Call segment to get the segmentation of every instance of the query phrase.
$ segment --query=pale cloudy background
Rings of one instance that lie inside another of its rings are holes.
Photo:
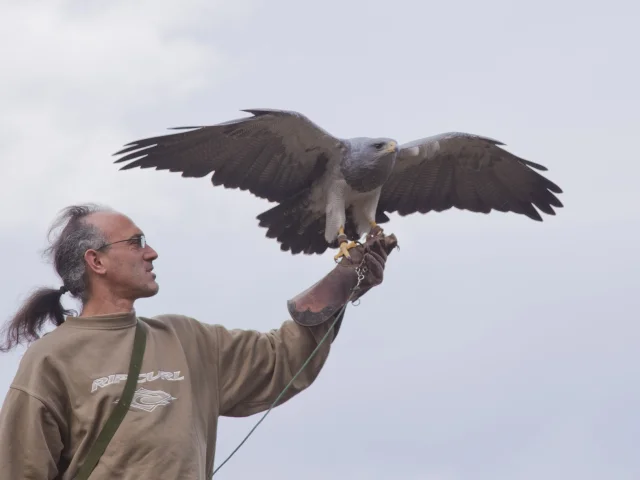
[[[1,317],[8,318],[34,285],[60,285],[40,256],[47,227],[58,210],[73,202],[104,201],[134,217],[161,255],[156,266],[162,293],[137,305],[144,316],[174,311],[231,327],[271,329],[286,317],[285,301],[332,268],[332,252],[317,258],[284,255],[256,224],[255,216],[270,205],[243,192],[211,188],[208,178],[186,180],[175,174],[150,170],[119,172],[110,155],[131,140],[167,132],[166,127],[219,122],[238,117],[242,108],[264,107],[300,110],[335,135],[392,135],[402,142],[448,130],[470,131],[501,139],[515,153],[550,167],[549,176],[563,187],[565,208],[541,224],[514,215],[453,212],[393,219],[386,231],[396,233],[403,249],[391,255],[385,283],[350,310],[324,371],[312,388],[273,412],[217,477],[225,479],[253,478],[482,480],[595,479],[640,479],[639,295],[640,171],[636,141],[639,127],[638,5],[634,2],[552,1],[367,2],[221,1],[59,2],[2,2],[0,19],[0,128],[0,244],[4,273],[0,280]],[[216,466],[229,454],[259,417],[221,421]],[[1,357],[0,396],[4,398],[23,351]]]

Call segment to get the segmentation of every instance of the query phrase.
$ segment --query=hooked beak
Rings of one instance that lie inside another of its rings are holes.
[[[390,141],[387,145],[386,151],[390,153],[396,152],[397,150],[397,143],[394,141]]]

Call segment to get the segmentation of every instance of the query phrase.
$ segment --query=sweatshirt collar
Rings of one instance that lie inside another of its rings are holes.
[[[70,327],[76,328],[102,330],[107,330],[127,328],[135,326],[137,319],[135,310],[128,312],[82,317],[84,316],[67,316],[64,324]]]

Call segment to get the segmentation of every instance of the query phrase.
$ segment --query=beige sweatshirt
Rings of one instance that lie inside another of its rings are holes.
[[[218,416],[246,416],[267,410],[305,361],[327,331],[331,322],[312,328],[302,327],[287,319],[279,329],[264,333],[247,330],[228,330],[221,326],[205,324],[184,316],[164,315],[145,320],[147,328],[147,344],[141,371],[131,407],[91,476],[91,480],[114,479],[130,480],[151,479],[193,480],[210,478],[213,471]],[[72,479],[122,392],[128,371],[136,320],[135,313],[85,318],[69,317],[64,324],[35,342],[26,351],[0,412],[0,479]],[[334,335],[333,331],[281,401],[286,401],[309,386],[316,378],[328,356]]]

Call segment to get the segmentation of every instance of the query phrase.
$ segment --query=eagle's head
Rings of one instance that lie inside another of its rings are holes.
[[[398,150],[398,145],[395,140],[388,138],[354,138],[350,140],[351,155],[359,164],[378,163],[382,158],[394,159]]]
[[[348,184],[355,189],[361,191],[370,191],[382,185],[388,178],[394,166],[399,147],[395,140],[387,138],[354,138],[349,140],[349,149],[341,165],[342,172]]]
[[[396,141],[392,139],[384,138],[378,138],[374,139],[368,139],[366,146],[369,151],[368,153],[374,155],[378,157],[392,154],[396,154],[398,149],[398,145]]]

